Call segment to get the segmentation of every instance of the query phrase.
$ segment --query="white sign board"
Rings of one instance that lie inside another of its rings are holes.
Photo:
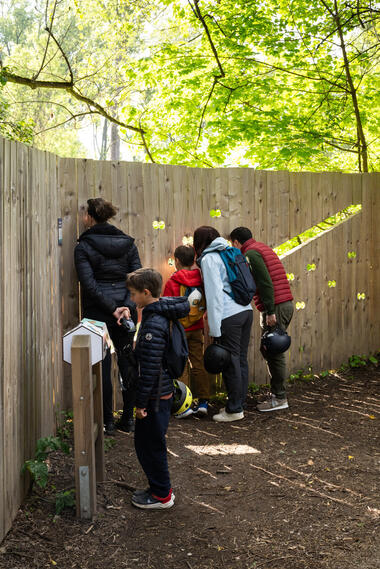
[[[78,326],[66,333],[63,337],[63,360],[71,365],[71,350],[72,338],[76,335],[90,335],[91,339],[91,364],[93,365],[104,359],[109,339],[107,327],[105,323],[99,321],[87,319],[82,319]]]

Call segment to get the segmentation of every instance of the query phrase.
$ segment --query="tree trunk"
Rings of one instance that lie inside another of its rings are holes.
[[[120,138],[119,134],[118,127],[116,124],[112,124],[111,129],[111,160],[114,161],[119,161],[120,159]]]
[[[347,55],[346,48],[339,14],[336,0],[334,1],[335,8],[335,13],[334,17],[337,27],[340,43],[341,50],[343,55],[345,71],[351,97],[355,114],[357,128],[358,138],[359,171],[368,172],[368,157],[367,144],[362,123],[360,111],[357,97],[357,93],[352,79],[349,62]]]
[[[102,160],[106,160],[107,156],[107,152],[108,132],[108,122],[106,118],[105,117],[104,122],[103,129],[101,146],[99,159]]]

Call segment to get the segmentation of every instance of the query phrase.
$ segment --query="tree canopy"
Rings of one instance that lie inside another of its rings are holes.
[[[371,0],[268,0],[264,2],[221,0],[156,1],[134,0],[37,0],[32,8],[26,0],[3,1],[3,16],[0,22],[0,38],[2,54],[0,106],[0,128],[2,133],[66,155],[84,155],[75,129],[89,121],[107,121],[131,148],[136,159],[196,166],[249,166],[275,169],[369,171],[378,169],[380,159],[379,128],[379,6]]]

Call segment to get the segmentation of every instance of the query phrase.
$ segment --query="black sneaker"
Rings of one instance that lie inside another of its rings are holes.
[[[135,426],[134,419],[129,419],[127,422],[120,420],[115,423],[115,425],[116,429],[123,432],[128,433],[134,432],[135,428]]]
[[[108,422],[110,423],[106,423],[104,428],[104,432],[106,436],[114,436],[115,434],[115,424],[112,422]]]
[[[134,506],[143,509],[166,509],[171,508],[174,504],[174,496],[171,491],[167,498],[163,499],[159,499],[154,497],[150,491],[146,491],[137,495],[136,492],[132,497],[131,502]]]

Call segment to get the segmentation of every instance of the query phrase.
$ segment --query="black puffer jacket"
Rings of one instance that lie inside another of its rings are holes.
[[[157,397],[160,371],[162,366],[163,371],[160,395],[169,395],[173,390],[173,381],[165,369],[165,351],[169,342],[170,326],[170,320],[176,320],[184,317],[189,313],[190,307],[186,297],[163,297],[158,301],[146,306],[143,310],[142,318],[137,339],[135,353],[139,366],[139,378],[137,388],[136,407],[145,408],[149,400]]]
[[[84,232],[79,238],[79,242],[75,249],[74,256],[76,269],[81,286],[82,308],[85,316],[105,321],[113,319],[112,314],[118,306],[129,305],[129,292],[126,286],[126,275],[141,267],[139,254],[133,238],[125,234],[114,226],[108,223],[99,223]]]

